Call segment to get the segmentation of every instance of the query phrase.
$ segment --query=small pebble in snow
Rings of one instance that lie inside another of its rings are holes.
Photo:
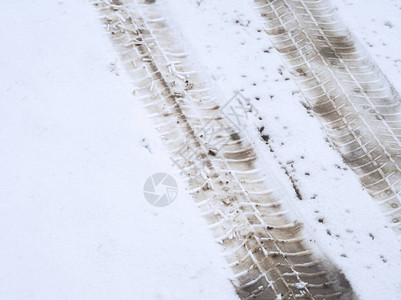
[[[318,222],[323,223],[324,223],[324,218],[320,218],[319,217]]]

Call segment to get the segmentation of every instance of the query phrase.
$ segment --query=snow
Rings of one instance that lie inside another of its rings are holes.
[[[340,1],[336,0],[335,5],[338,9],[344,22],[348,25],[351,30],[358,38],[369,52],[371,56],[390,80],[397,90],[401,91],[401,83],[399,79],[401,75],[401,58],[399,52],[401,45],[401,20],[400,16],[401,12],[401,2],[388,0],[380,1],[380,6],[374,5],[366,5],[366,1],[356,0],[350,1],[344,0]]]
[[[169,156],[141,107],[131,93],[132,88],[98,19],[96,12],[87,1],[41,1],[33,0],[4,3],[0,15],[4,25],[0,29],[1,44],[0,135],[0,299],[238,299],[229,281],[231,273],[220,254],[222,249],[215,242],[182,183],[175,203],[163,209],[152,208],[144,199],[142,189],[147,178],[156,172],[167,172],[179,179],[178,171],[171,166]],[[303,106],[303,99],[262,29],[261,23],[248,1],[234,0],[166,0],[164,4],[169,21],[182,32],[183,40],[224,98],[219,100],[223,104],[238,90],[249,99],[259,112],[252,116],[246,133],[253,138],[264,168],[289,194],[293,217],[303,222],[314,246],[324,252],[345,274],[361,299],[397,299],[401,292],[401,247],[374,203],[325,137],[320,125]],[[379,6],[359,0],[334,1],[340,14],[398,90],[401,90],[401,39],[400,5],[390,0],[382,0]],[[298,199],[286,172],[291,176],[303,198]],[[269,136],[268,146],[260,137],[259,129]]]
[[[345,274],[361,299],[396,299],[401,293],[401,279],[399,275],[401,268],[401,246],[371,198],[362,188],[353,172],[346,166],[337,152],[332,148],[319,124],[304,107],[304,102],[280,58],[263,32],[261,23],[250,5],[252,1],[174,1],[166,1],[166,8],[171,18],[183,33],[183,38],[191,43],[192,51],[196,53],[199,64],[225,95],[221,105],[238,90],[256,107],[262,120],[254,116],[254,129],[247,133],[252,136],[267,173],[272,173],[289,191],[293,187],[285,172],[290,174],[301,194],[302,200],[297,199],[294,190],[289,207],[294,207],[293,216],[303,222],[314,244],[328,256]],[[380,66],[394,83],[399,84],[400,73],[399,64],[384,63],[399,59],[399,39],[395,39],[399,26],[393,26],[394,35],[389,35],[387,26],[377,27],[375,22],[370,23],[371,17],[370,13],[376,9],[374,5],[368,5],[359,1],[347,1],[353,5],[346,6],[347,15],[344,21],[348,23],[352,19],[354,24],[351,28],[359,38],[369,40],[371,31],[376,31],[376,36],[392,47],[392,51],[386,50],[385,54],[374,48],[380,57],[390,55],[391,59],[377,60]],[[398,24],[400,10],[394,13],[394,6],[399,7],[390,1],[383,1],[383,17],[377,16],[378,20],[390,19],[393,24]],[[263,134],[269,135],[269,146],[262,141],[257,131],[264,126]],[[362,26],[368,34],[357,30]],[[375,53],[370,53],[376,61]]]
[[[194,294],[199,299],[237,299],[229,280],[230,275],[218,247],[190,198],[182,187],[175,202],[167,208],[157,209],[147,204],[142,191],[143,185],[149,176],[157,172],[174,173],[167,155],[145,114],[131,94],[131,88],[123,72],[113,67],[116,57],[94,9],[85,1],[62,2],[48,1],[16,1],[5,4],[0,14],[3,21],[0,33],[2,39],[0,63],[2,67],[0,105],[0,215],[0,299],[190,299]]]

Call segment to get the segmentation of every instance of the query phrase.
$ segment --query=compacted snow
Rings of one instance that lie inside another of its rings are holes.
[[[0,13],[3,23],[1,29],[0,162],[0,299],[238,299],[228,279],[231,274],[216,243],[181,182],[176,202],[165,208],[155,208],[146,202],[142,189],[147,178],[158,171],[170,173],[179,181],[179,171],[172,167],[167,153],[137,100],[131,93],[132,89],[93,7],[86,1],[31,1],[7,2]],[[261,22],[248,1],[166,0],[163,4],[168,21],[182,33],[183,43],[198,58],[197,62],[225,98],[218,100],[222,106],[237,90],[249,99],[256,109],[250,116],[247,134],[251,136],[267,170],[290,192],[293,217],[304,223],[314,243],[342,270],[361,299],[397,299],[401,292],[401,246],[374,203],[327,139],[318,122],[305,107],[303,99],[262,29]],[[398,51],[401,45],[401,5],[389,0],[381,1],[380,5],[354,0],[334,2],[340,14],[395,86],[400,91],[401,56]]]

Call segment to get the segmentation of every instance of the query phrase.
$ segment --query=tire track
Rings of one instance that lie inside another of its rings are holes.
[[[348,163],[372,197],[376,199],[394,231],[401,235],[401,98],[383,74],[341,21],[327,0],[310,1],[304,0],[254,0],[255,6],[262,16],[266,31],[278,52],[282,55],[299,88],[344,159]]]
[[[267,184],[262,172],[255,167],[256,155],[250,143],[224,119],[205,80],[193,70],[192,62],[179,44],[179,39],[166,24],[153,1],[128,2],[120,0],[109,1],[91,0],[98,10],[123,64],[133,80],[135,96],[142,101],[171,154],[173,161],[183,169],[182,175],[187,179],[192,195],[218,241],[222,246],[227,260],[235,275],[232,281],[241,299],[352,299],[352,292],[345,277],[322,256],[311,250],[305,244],[300,224],[289,219],[281,206],[281,201]],[[216,130],[217,134],[208,137],[208,129]]]

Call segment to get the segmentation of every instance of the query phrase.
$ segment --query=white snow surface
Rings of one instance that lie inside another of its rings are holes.
[[[317,120],[312,117],[303,106],[303,100],[277,52],[273,49],[264,32],[261,21],[255,14],[250,1],[232,0],[177,1],[169,0],[166,7],[171,17],[183,33],[184,39],[190,41],[200,63],[226,96],[222,103],[238,90],[257,108],[259,118],[255,118],[253,132],[247,132],[254,136],[255,146],[266,163],[265,168],[276,173],[276,177],[291,189],[290,182],[282,170],[276,170],[277,166],[283,166],[295,181],[303,200],[292,197],[291,205],[296,208],[293,217],[300,217],[315,244],[342,270],[350,281],[356,294],[362,299],[398,299],[401,294],[401,246],[371,198],[362,188],[355,175],[344,163],[331,144],[325,141],[326,137]],[[397,62],[401,56],[395,49],[400,49],[401,24],[398,25],[401,13],[398,5],[391,1],[380,1],[380,8],[374,4],[355,0],[344,3],[333,2],[339,9],[340,15],[359,39],[366,45],[371,36],[371,32],[376,32],[376,39],[395,46],[384,54],[379,50],[373,51],[368,47],[371,55],[399,90],[401,64]],[[263,134],[270,135],[269,143],[274,152],[269,154],[269,149],[259,137],[257,129],[265,127]],[[389,27],[383,24],[387,21],[394,25],[389,33]],[[373,11],[377,21],[372,23]]]
[[[0,299],[238,299],[229,281],[230,273],[212,236],[182,184],[176,201],[166,208],[156,209],[147,203],[142,194],[143,183],[152,173],[167,172],[179,179],[178,172],[171,166],[169,157],[140,104],[131,94],[132,88],[99,20],[97,13],[87,1],[15,1],[4,3],[1,12],[0,43],[0,168]],[[288,206],[293,208],[293,217],[303,222],[314,246],[321,249],[344,273],[361,299],[398,299],[401,294],[401,246],[374,203],[325,137],[319,123],[303,108],[303,99],[264,32],[259,19],[247,0],[164,0],[164,8],[169,22],[182,33],[183,41],[224,97],[218,100],[223,104],[238,90],[259,110],[252,114],[247,131],[253,139],[266,171],[273,174],[290,194]],[[401,91],[401,4],[390,0],[375,1],[345,0],[333,2],[340,14],[398,90]],[[303,199],[298,199],[283,168],[292,176]],[[269,146],[260,138],[259,129],[269,136]]]
[[[180,190],[178,197],[172,205],[163,209],[155,209],[144,200],[142,188],[147,177],[157,172],[172,172],[168,156],[137,101],[132,96],[131,87],[123,73],[118,70],[112,71],[117,56],[111,46],[94,8],[87,1],[12,1],[4,5],[0,13],[3,23],[0,29],[1,40],[0,153],[0,300],[57,299],[236,299],[220,250],[185,190]],[[146,149],[144,145],[149,145],[151,152]]]

